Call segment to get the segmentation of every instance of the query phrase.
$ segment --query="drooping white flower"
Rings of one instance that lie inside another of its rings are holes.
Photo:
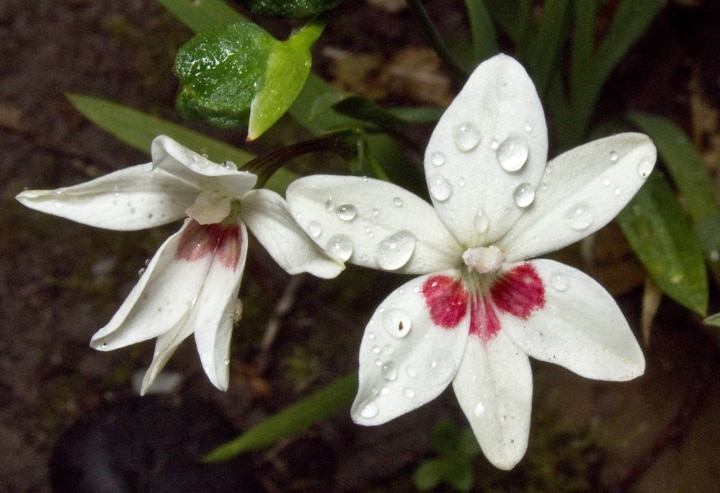
[[[501,54],[480,65],[438,123],[426,150],[424,166],[432,204],[391,183],[356,177],[316,176],[299,179],[288,188],[287,199],[292,214],[306,231],[314,230],[317,243],[337,258],[363,266],[419,276],[392,292],[379,306],[366,327],[360,350],[359,390],[352,409],[353,420],[364,425],[379,425],[418,407],[439,395],[450,383],[486,456],[497,468],[510,469],[523,457],[528,442],[533,378],[528,356],[561,365],[587,378],[622,381],[644,373],[644,357],[617,304],[601,286],[580,271],[552,260],[528,260],[582,239],[608,223],[634,195],[654,166],[657,150],[646,136],[634,133],[616,135],[575,148],[546,163],[547,133],[542,107],[531,80],[517,61]]]
[[[152,143],[152,162],[120,170],[79,185],[53,190],[27,190],[16,197],[24,206],[96,227],[117,230],[137,230],[169,223],[187,217],[181,229],[165,241],[150,262],[136,285],[109,323],[93,336],[91,345],[98,350],[111,350],[157,337],[154,357],[142,383],[143,394],[182,341],[193,333],[204,370],[212,383],[224,391],[228,385],[228,363],[234,311],[246,259],[249,228],[278,264],[291,274],[306,272],[325,278],[335,277],[343,268],[340,262],[330,259],[310,240],[291,218],[284,200],[274,192],[264,189],[252,190],[257,180],[255,174],[237,170],[233,163],[216,164],[165,136],[158,136]]]

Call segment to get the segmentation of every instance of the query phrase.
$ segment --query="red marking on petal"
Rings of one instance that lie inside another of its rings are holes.
[[[235,224],[227,226],[216,224],[201,225],[192,219],[182,232],[175,256],[176,259],[190,262],[199,260],[210,255],[217,255],[220,262],[225,267],[235,269],[239,261],[242,238],[239,226]]]
[[[461,280],[452,278],[448,276],[438,275],[429,278],[423,285],[422,292],[430,312],[431,319],[435,324],[447,329],[453,329],[461,322],[466,315],[467,308],[468,294]]]
[[[479,295],[472,300],[470,312],[470,334],[480,338],[484,342],[488,342],[500,331],[501,325],[494,308],[491,302],[483,296]]]
[[[545,302],[544,293],[544,283],[531,263],[525,263],[510,270],[496,279],[490,289],[490,294],[495,305],[500,311],[511,314],[525,320],[534,311],[543,307]]]

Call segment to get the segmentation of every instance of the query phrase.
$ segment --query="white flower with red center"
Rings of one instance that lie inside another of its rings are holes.
[[[247,253],[248,227],[276,261],[290,274],[306,272],[325,278],[335,277],[343,270],[341,263],[331,259],[318,248],[293,221],[284,199],[270,190],[254,189],[256,174],[237,170],[233,163],[216,164],[165,136],[159,136],[152,143],[152,162],[120,170],[79,185],[53,190],[29,190],[18,195],[17,199],[27,207],[97,227],[115,230],[138,230],[165,224],[188,217],[179,231],[166,240],[149,263],[138,282],[109,323],[93,336],[91,344],[96,349],[111,350],[157,337],[153,360],[143,379],[142,392],[146,391],[181,342],[193,333],[203,368],[213,385],[222,390],[228,387],[228,360],[235,307]]]
[[[376,426],[414,409],[439,395],[450,383],[487,458],[498,467],[510,470],[523,456],[528,444],[533,379],[528,356],[561,365],[587,378],[624,381],[639,376],[644,372],[644,357],[616,302],[601,286],[580,271],[552,260],[527,260],[583,239],[609,222],[635,194],[655,164],[656,149],[646,135],[626,133],[584,144],[546,163],[547,135],[543,111],[531,80],[521,66],[511,58],[500,54],[480,65],[438,123],[427,148],[424,166],[432,204],[388,182],[355,177],[315,176],[300,179],[289,186],[286,199],[295,218],[331,256],[359,265],[418,276],[391,293],[379,306],[366,327],[360,350],[359,390],[351,411],[355,422]]]

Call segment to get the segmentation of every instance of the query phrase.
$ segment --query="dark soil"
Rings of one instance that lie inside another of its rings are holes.
[[[147,155],[132,149],[84,120],[64,97],[66,93],[92,94],[180,122],[173,109],[176,84],[170,69],[175,51],[192,34],[151,0],[40,0],[33,2],[0,1],[0,182],[2,193],[0,281],[0,492],[50,492],[49,462],[55,442],[77,419],[87,420],[109,406],[125,417],[131,412],[133,374],[146,368],[152,354],[152,342],[104,354],[87,346],[92,333],[104,325],[137,279],[137,272],[174,226],[132,234],[99,231],[24,209],[13,198],[24,188],[55,188],[149,160]],[[528,456],[510,474],[494,470],[481,456],[474,461],[477,491],[562,491],[713,492],[720,483],[720,383],[720,364],[717,335],[699,324],[699,319],[665,299],[645,350],[649,365],[645,377],[622,385],[589,381],[551,365],[535,364],[536,388],[533,429]],[[221,394],[205,380],[191,341],[181,347],[167,368],[183,377],[181,386],[168,398],[173,407],[198,410],[200,417],[221,413],[212,443],[218,443],[343,374],[354,371],[361,332],[370,312],[400,278],[373,274],[370,281],[351,268],[341,279],[323,282],[304,276],[287,292],[289,277],[253,246],[243,286],[244,317],[235,334],[230,390]],[[431,457],[430,434],[440,416],[465,424],[450,392],[430,405],[385,426],[361,429],[350,422],[347,411],[258,455],[245,458],[239,467],[272,491],[413,491],[411,473],[423,458]],[[604,93],[599,114],[612,115],[630,108],[662,114],[681,124],[702,148],[712,172],[720,167],[716,109],[720,103],[720,8],[709,0],[671,3],[648,34],[619,67]],[[357,0],[348,0],[334,17],[318,51],[317,65],[330,75],[336,69],[328,53],[343,51],[368,54],[373,63],[389,63],[402,49],[423,47],[423,35],[408,13],[386,14]],[[612,279],[612,268],[598,274],[614,290],[633,325],[639,320],[641,270],[619,289]],[[438,0],[427,4],[448,35],[463,28],[461,15]],[[110,443],[138,442],[144,451],[142,433],[115,426],[122,433],[106,439]],[[261,350],[269,321],[281,322],[280,336]],[[245,137],[239,132],[221,132],[190,124],[241,146]],[[380,99],[409,102],[417,92],[379,93]],[[288,313],[275,318],[276,302],[285,294],[292,302]],[[446,101],[447,85],[429,100]],[[203,442],[192,453],[202,455],[210,442]],[[162,463],[163,452],[154,449],[154,464]],[[374,85],[372,63],[365,89]],[[162,422],[164,407],[151,409]],[[71,442],[80,458],[82,444]],[[185,446],[168,439],[173,448]]]

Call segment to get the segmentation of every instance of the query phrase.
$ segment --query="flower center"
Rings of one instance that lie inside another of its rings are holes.
[[[186,214],[200,224],[214,224],[221,223],[230,214],[232,198],[229,197],[218,191],[203,191],[197,197],[193,205],[186,209]]]
[[[486,247],[475,247],[467,249],[463,254],[462,258],[469,271],[473,270],[480,274],[492,273],[497,272],[504,262],[506,257],[504,252],[495,246],[490,246]]]

